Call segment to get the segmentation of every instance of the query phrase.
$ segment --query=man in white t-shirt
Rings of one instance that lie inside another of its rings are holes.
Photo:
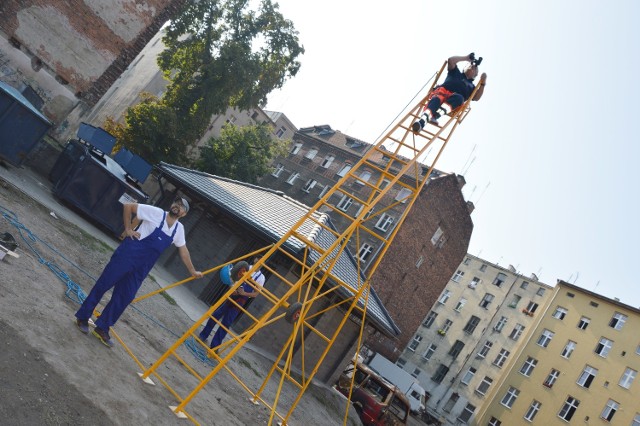
[[[123,220],[125,228],[123,241],[114,253],[90,292],[76,314],[76,324],[83,333],[88,334],[89,328],[88,321],[97,305],[108,290],[113,288],[112,297],[95,323],[93,334],[106,346],[113,347],[113,342],[109,335],[109,328],[114,325],[126,308],[134,298],[142,283],[164,250],[173,244],[177,247],[180,258],[193,277],[202,278],[202,273],[194,268],[186,245],[184,227],[178,220],[185,216],[189,209],[189,203],[183,198],[176,198],[167,212],[157,207],[143,204],[124,204],[123,213]],[[141,223],[134,229],[133,223]]]

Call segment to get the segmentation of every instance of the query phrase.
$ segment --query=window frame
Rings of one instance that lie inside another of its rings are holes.
[[[509,388],[503,397],[500,402],[500,404],[510,409],[511,409],[514,403],[517,399],[519,395],[520,391],[520,390],[512,386],[509,386]]]

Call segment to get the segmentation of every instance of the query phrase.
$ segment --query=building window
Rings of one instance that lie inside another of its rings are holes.
[[[333,155],[327,155],[323,160],[321,164],[321,167],[325,168],[329,168],[330,164],[331,165],[335,158]]]
[[[501,421],[495,418],[496,417],[491,417],[488,423],[488,426],[500,426],[502,425]]]
[[[490,305],[494,298],[494,295],[490,294],[491,293],[486,293],[479,305],[483,308],[486,309],[488,309],[489,305]]]
[[[438,346],[432,343],[429,346],[422,356],[426,361],[429,361],[435,352]]]
[[[471,261],[472,260],[468,257],[466,257],[463,262],[464,265],[469,265]]]
[[[596,302],[592,301],[590,301],[590,306],[598,308],[597,307],[600,305]]]
[[[578,407],[581,402],[570,396],[568,396],[563,406],[558,414],[559,417],[566,421],[570,421]]]
[[[477,371],[475,368],[471,367],[465,372],[465,373],[462,379],[461,378],[461,383],[465,385],[468,385],[473,378],[475,374]]]
[[[441,383],[446,375],[448,373],[449,369],[448,367],[442,364],[440,364],[437,369],[433,376],[431,378],[434,382],[439,383]]]
[[[595,349],[595,353],[605,358],[611,349],[614,342],[606,338],[602,337],[597,345]]]
[[[406,360],[402,358],[399,358],[396,363],[400,368],[403,368],[405,366],[406,362]]]
[[[514,294],[513,299],[509,305],[507,306],[510,308],[516,308],[519,303],[521,299],[521,296],[517,295],[515,295]]]
[[[460,312],[461,312],[462,308],[463,308],[467,301],[465,298],[461,298],[454,309],[455,311]]]
[[[577,384],[585,388],[589,388],[596,376],[598,372],[598,370],[588,365],[583,369],[583,370],[577,381]]]
[[[567,313],[568,312],[565,308],[558,306],[553,314],[553,317],[560,320],[563,320]]]
[[[554,333],[549,330],[545,329],[538,339],[537,344],[541,346],[546,348],[548,346],[552,339],[554,335]]]
[[[422,340],[422,336],[418,334],[416,335],[415,335],[411,343],[409,344],[408,349],[412,351],[413,352],[415,352],[415,350],[418,346],[419,344]]]
[[[287,131],[286,127],[283,126],[279,128],[275,134],[277,138],[282,138],[286,132]]]
[[[460,282],[460,279],[464,276],[464,272],[460,270],[458,270],[454,275],[452,278],[452,281],[456,282]]]
[[[444,245],[446,241],[446,237],[443,231],[439,226],[431,238],[431,243],[437,248],[442,248]]]
[[[536,303],[532,301],[530,301],[527,306],[522,312],[529,316],[533,316],[539,305]]]
[[[565,346],[561,354],[561,356],[568,359],[570,357],[576,346],[576,342],[569,340]]]
[[[619,382],[619,385],[624,388],[629,389],[633,382],[637,374],[637,371],[630,368],[626,368]]]
[[[536,366],[538,361],[535,359],[531,357],[527,357],[527,359],[524,363],[519,372],[525,376],[529,377],[533,371]]]
[[[370,245],[366,243],[363,243],[359,251],[358,256],[359,260],[362,262],[366,262],[373,251],[373,246]]]
[[[456,340],[456,341],[449,351],[449,355],[454,359],[458,359],[457,358],[463,349],[465,345],[462,341]]]
[[[295,172],[290,175],[291,176],[287,179],[286,183],[293,185],[295,181],[299,176],[299,173]]]
[[[318,151],[318,149],[316,148],[312,148],[306,153],[305,158],[309,160],[312,160],[317,155]]]
[[[555,369],[551,369],[550,373],[549,374],[543,383],[543,385],[547,387],[552,388],[554,383],[556,382],[559,377],[560,373],[559,371]]]
[[[459,398],[459,394],[453,392],[450,396],[446,403],[443,407],[443,411],[449,413],[453,408],[457,402]]]
[[[445,335],[447,331],[448,332],[451,327],[453,323],[453,321],[446,319],[442,329],[439,330],[439,332],[442,331]]]
[[[488,341],[485,341],[484,345],[478,353],[477,356],[481,358],[485,358],[490,350],[493,344],[492,342],[487,340]]]
[[[493,285],[500,287],[502,286],[502,285],[505,281],[507,277],[506,274],[502,273],[498,273],[496,277],[493,282]]]
[[[502,348],[492,364],[500,368],[502,368],[502,367],[506,361],[510,353],[509,351],[503,348]]]
[[[319,199],[323,198],[325,194],[329,191],[330,187],[329,185],[325,185],[318,196],[318,200]]]
[[[467,404],[464,408],[460,414],[457,419],[458,420],[464,423],[467,423],[473,415],[476,408],[475,406],[469,403],[467,403]]]
[[[303,188],[303,191],[307,193],[309,193],[311,189],[313,189],[317,183],[318,182],[313,179],[309,179]]]
[[[463,330],[465,332],[468,334],[472,334],[476,328],[480,321],[480,318],[475,316],[471,316],[471,317],[465,326]]]
[[[395,219],[391,216],[385,213],[383,213],[374,227],[384,232],[388,231],[389,227],[393,224],[394,220]]]
[[[302,143],[295,143],[290,151],[290,154],[294,155],[298,153],[300,150],[302,146]]]
[[[539,401],[533,400],[529,408],[525,414],[524,419],[528,421],[533,421],[540,408],[542,404]]]
[[[347,163],[347,164],[344,165],[337,174],[339,177],[343,177],[351,170],[352,166],[352,165]]]
[[[525,289],[527,288],[529,283],[527,281],[523,281],[520,286],[520,288]]]
[[[365,170],[361,172],[358,178],[359,179],[356,179],[354,183],[356,183],[360,185],[364,185],[364,182],[368,182],[372,175],[371,171]]]
[[[280,163],[278,163],[274,170],[272,174],[273,177],[279,177],[283,170],[284,170],[284,166]]]
[[[636,414],[633,419],[631,426],[640,426],[640,413],[636,413]]]
[[[621,330],[628,317],[627,316],[620,313],[616,312],[611,319],[608,325],[616,330]]]
[[[420,375],[421,371],[419,368],[415,368],[413,372],[414,373],[411,373],[412,376],[416,378]]]
[[[590,322],[590,319],[586,317],[581,317],[581,318],[577,326],[578,328],[582,330],[586,330]]]
[[[347,212],[349,208],[352,204],[353,203],[353,199],[346,195],[343,195],[336,207],[341,210],[345,212]]]
[[[395,201],[399,201],[402,203],[406,203],[413,193],[413,191],[407,188],[402,187],[400,190],[397,194],[395,198]]]
[[[415,265],[416,268],[419,268],[422,264],[424,261],[424,257],[421,255],[418,259]]]
[[[516,388],[510,386],[509,389],[504,396],[501,401],[501,404],[508,408],[511,408],[518,396],[520,391]]]
[[[611,421],[619,407],[618,403],[610,399],[609,399],[606,405],[601,414],[601,418],[609,422],[611,422]]]
[[[390,180],[386,179],[382,179],[382,180],[379,185],[379,189],[382,190],[388,186],[391,182]]]
[[[478,269],[482,272],[485,272],[487,268],[487,264],[482,264],[480,268]]]
[[[479,394],[484,396],[487,392],[493,381],[493,379],[487,376],[485,376],[482,381],[478,386],[475,391]]]
[[[522,334],[525,328],[525,326],[521,324],[516,324],[516,325],[510,334],[509,337],[514,340],[517,341]]]
[[[505,325],[506,325],[508,318],[504,316],[501,316],[500,320],[495,324],[494,329],[497,332],[501,332]]]
[[[537,290],[536,294],[539,296],[543,296],[545,292],[545,289],[542,287],[541,287]]]
[[[450,297],[451,296],[451,292],[448,290],[444,290],[444,291],[438,300],[439,303],[444,304],[445,304]]]
[[[477,277],[474,277],[469,284],[468,287],[474,290],[481,281],[481,279]]]
[[[430,328],[433,323],[438,315],[439,314],[433,311],[430,311],[424,321],[423,324],[426,328]]]

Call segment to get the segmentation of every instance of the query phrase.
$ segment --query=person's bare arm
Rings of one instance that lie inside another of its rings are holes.
[[[461,62],[465,61],[469,62],[471,61],[469,55],[464,55],[466,56],[453,56],[448,59],[448,71],[450,71],[456,67],[459,62]]]
[[[184,246],[178,247],[178,252],[181,260],[191,275],[197,278],[202,278],[203,275],[202,272],[196,270],[193,265],[191,260],[189,251],[186,245],[182,245]]]
[[[480,85],[473,98],[473,101],[479,101],[483,94],[486,83],[487,75],[486,73],[482,73],[480,78],[479,85]]]
[[[132,237],[130,238],[140,239],[140,233],[134,230],[136,225],[139,221],[137,219],[137,213],[138,203],[126,203],[123,207],[123,223],[125,229],[123,233],[123,238]],[[134,217],[136,218],[134,221]]]

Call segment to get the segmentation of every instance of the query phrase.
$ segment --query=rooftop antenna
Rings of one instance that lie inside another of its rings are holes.
[[[489,186],[491,182],[489,181],[487,185],[486,186],[478,199],[474,204],[477,207],[479,203],[480,200],[486,191]]]
[[[465,175],[469,170],[474,161],[475,161],[476,157],[473,157],[473,158],[469,164],[467,168],[467,169],[462,172],[462,176],[466,176]]]
[[[466,161],[462,167],[461,169],[465,169],[465,168],[469,162],[469,161],[475,150],[477,146],[477,144],[475,144],[468,157]]]
[[[576,278],[574,279],[573,284],[575,284],[579,276],[579,270],[576,274]]]
[[[594,288],[594,293],[595,291],[599,285],[600,284],[600,280],[598,280]]]

